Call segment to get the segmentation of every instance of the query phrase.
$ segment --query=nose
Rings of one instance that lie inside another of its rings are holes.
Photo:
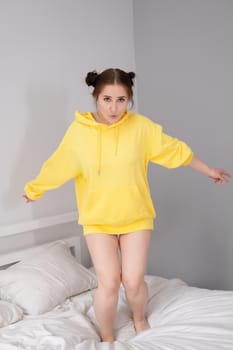
[[[111,104],[110,109],[111,113],[114,114],[117,112],[117,104],[114,100]]]

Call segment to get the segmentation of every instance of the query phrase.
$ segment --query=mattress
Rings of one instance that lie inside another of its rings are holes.
[[[95,289],[73,297],[69,299],[49,312],[38,316],[25,316],[21,321],[0,329],[0,350],[105,350],[109,349],[120,350],[222,350],[233,350],[233,291],[223,291],[202,289],[189,286],[183,281],[179,279],[166,279],[158,276],[146,275],[145,277],[149,290],[149,298],[147,308],[147,313],[151,328],[137,335],[134,329],[130,311],[125,298],[124,289],[122,285],[119,292],[118,311],[114,327],[116,336],[114,343],[100,342],[96,320],[92,303]]]

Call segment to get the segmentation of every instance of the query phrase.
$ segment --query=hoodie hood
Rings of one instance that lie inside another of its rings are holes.
[[[119,136],[119,128],[121,124],[126,122],[132,114],[126,110],[126,111],[120,120],[117,122],[109,125],[109,124],[100,123],[95,120],[91,112],[81,113],[83,112],[77,111],[75,113],[75,122],[91,127],[96,129],[98,134],[97,140],[98,160],[98,165],[97,174],[101,176],[102,156],[102,141],[103,133],[111,129],[114,129],[115,141],[115,155],[116,157],[118,152]]]
[[[75,121],[79,123],[95,127],[100,128],[100,127],[104,129],[109,129],[117,127],[123,123],[129,118],[130,114],[130,113],[127,109],[126,111],[122,117],[118,122],[111,124],[98,123],[94,118],[91,112],[81,113],[83,112],[77,111],[75,113]]]

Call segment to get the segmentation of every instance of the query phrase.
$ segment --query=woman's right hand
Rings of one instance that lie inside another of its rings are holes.
[[[27,197],[28,196],[24,194],[24,195],[21,196],[24,198],[26,203],[33,202],[35,201]]]

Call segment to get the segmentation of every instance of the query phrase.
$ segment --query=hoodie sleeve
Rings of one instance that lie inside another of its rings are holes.
[[[163,134],[163,129],[161,125],[151,122],[147,130],[147,150],[148,160],[152,162],[168,168],[176,168],[183,165],[188,165],[191,161],[193,156],[193,152],[189,146],[184,142],[176,138],[170,136],[164,133]]]
[[[42,166],[40,171],[37,177],[25,185],[24,190],[27,197],[33,200],[36,200],[42,197],[42,196],[46,191],[54,189],[62,185],[69,180],[78,176],[80,168],[77,151],[77,144],[74,142],[77,138],[77,133],[75,127],[71,124],[64,136],[60,144],[56,150]]]

